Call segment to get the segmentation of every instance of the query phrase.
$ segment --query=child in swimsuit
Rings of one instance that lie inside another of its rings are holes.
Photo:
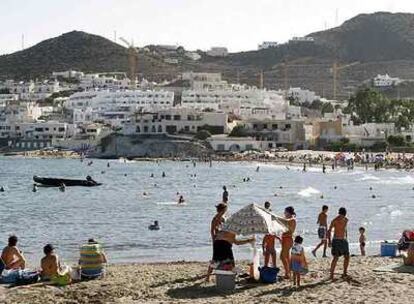
[[[361,255],[364,256],[365,256],[366,252],[365,254],[366,238],[365,233],[365,229],[364,227],[360,227],[359,230],[360,235],[359,239]]]
[[[273,268],[276,268],[276,258],[275,241],[277,237],[275,235],[271,234],[266,234],[263,239],[262,245],[264,257],[265,265],[267,268],[269,264],[269,260],[271,259]]]
[[[300,236],[296,236],[294,242],[294,244],[291,250],[291,270],[293,274],[293,285],[299,287],[300,285],[301,274],[306,274],[308,271],[308,266],[305,255],[304,251],[304,247],[302,246],[303,240],[304,239]]]

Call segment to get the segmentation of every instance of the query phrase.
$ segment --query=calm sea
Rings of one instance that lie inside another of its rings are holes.
[[[397,239],[403,229],[413,225],[414,207],[414,174],[403,171],[373,171],[340,169],[323,174],[320,168],[309,168],[308,173],[302,173],[300,168],[260,164],[260,170],[256,173],[257,163],[222,163],[214,162],[212,167],[204,163],[197,163],[195,168],[191,162],[135,162],[111,161],[97,160],[90,166],[77,160],[53,160],[14,158],[0,158],[0,184],[6,188],[6,192],[0,194],[0,246],[4,246],[10,233],[20,236],[20,246],[31,263],[38,266],[44,244],[51,243],[57,247],[59,255],[71,263],[77,259],[79,245],[92,236],[103,243],[112,263],[184,260],[209,260],[211,253],[209,235],[210,220],[215,213],[214,205],[221,201],[222,185],[227,185],[230,195],[230,213],[252,202],[262,204],[267,200],[271,201],[274,213],[282,214],[284,207],[291,205],[295,207],[298,220],[298,232],[304,236],[306,246],[311,247],[317,242],[316,219],[322,204],[330,206],[329,218],[333,217],[341,205],[348,209],[350,222],[349,237],[352,251],[357,252],[358,226],[366,227],[370,253],[378,253],[380,240]],[[88,174],[104,185],[93,188],[74,187],[62,192],[55,188],[40,188],[37,193],[32,192],[32,175],[56,177],[85,178]],[[252,254],[248,246],[236,250],[237,257],[246,258]],[[147,226],[157,219],[161,227],[160,231],[149,231]],[[185,197],[186,206],[176,206],[177,192]],[[250,182],[243,182],[244,177],[250,177]],[[163,179],[162,171],[167,175]]]

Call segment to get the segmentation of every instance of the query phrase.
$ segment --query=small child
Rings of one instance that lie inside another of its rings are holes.
[[[263,239],[262,246],[264,257],[264,266],[268,268],[270,257],[272,260],[272,265],[275,269],[276,267],[276,258],[275,241],[277,237],[274,235],[270,234],[266,234]]]
[[[364,256],[366,255],[365,249],[366,243],[365,229],[364,227],[360,227],[359,229],[360,237],[359,236],[360,249],[361,255]]]
[[[300,236],[296,236],[294,242],[294,244],[291,250],[291,270],[293,274],[293,285],[300,286],[300,282],[301,276],[302,274],[306,274],[308,271],[308,266],[305,255],[304,251],[304,247],[302,246],[303,240],[304,239]]]

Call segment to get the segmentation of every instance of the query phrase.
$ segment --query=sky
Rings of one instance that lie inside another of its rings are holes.
[[[24,48],[29,47],[45,39],[51,38],[73,30],[80,30],[103,36],[112,40],[117,35],[117,42],[122,44],[118,37],[124,37],[139,47],[150,44],[177,44],[191,50],[201,49],[206,50],[213,46],[226,46],[231,52],[256,49],[258,44],[264,41],[273,41],[284,42],[294,36],[303,36],[312,32],[334,27],[359,14],[381,11],[414,13],[414,0],[0,0],[0,54],[10,53],[22,49],[22,38],[24,34]]]

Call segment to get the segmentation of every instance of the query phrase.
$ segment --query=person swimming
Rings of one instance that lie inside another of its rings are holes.
[[[107,166],[108,169],[110,167],[110,163],[108,161]]]
[[[181,194],[178,201],[178,204],[184,204],[185,202],[185,200]]]
[[[65,184],[62,183],[59,187],[59,189],[61,192],[65,192],[65,187],[66,189]]]
[[[33,184],[32,192],[37,192],[38,188],[36,184]]]
[[[151,172],[150,178],[154,178],[154,174],[152,173]]]
[[[149,226],[148,227],[149,230],[160,230],[160,227],[158,221],[154,221],[154,223]]]
[[[5,192],[5,189],[2,185],[0,188],[0,192]]]
[[[258,166],[257,165],[256,172],[259,172],[260,168],[260,166]]]
[[[162,175],[163,178],[167,176],[166,175],[164,171],[163,170]]]

